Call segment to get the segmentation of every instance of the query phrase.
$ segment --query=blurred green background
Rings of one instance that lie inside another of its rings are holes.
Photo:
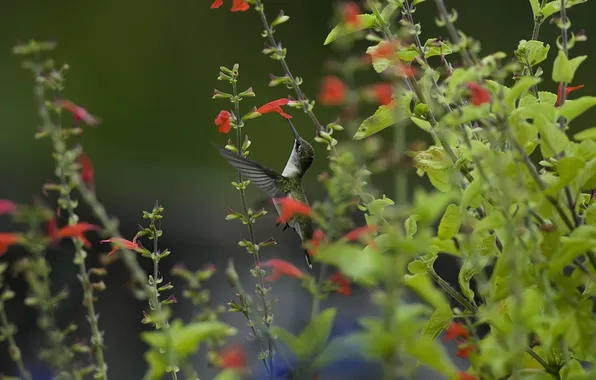
[[[218,132],[213,120],[221,109],[229,108],[225,101],[211,99],[214,87],[227,91],[226,83],[216,81],[219,66],[240,63],[240,89],[252,86],[258,97],[243,101],[243,111],[294,93],[283,87],[268,88],[269,74],[282,75],[280,64],[262,55],[261,22],[256,12],[230,13],[231,0],[218,10],[210,10],[211,0],[141,1],[106,0],[101,2],[63,0],[58,2],[3,0],[0,19],[0,109],[0,197],[25,202],[40,194],[41,186],[53,178],[53,161],[47,140],[34,141],[32,136],[40,125],[32,92],[33,80],[29,72],[20,68],[21,57],[11,55],[12,45],[32,39],[56,39],[59,48],[51,55],[59,65],[66,61],[70,66],[64,95],[104,120],[98,128],[86,128],[83,145],[94,163],[98,194],[110,212],[120,219],[125,236],[133,236],[143,209],[150,209],[157,198],[165,208],[163,245],[174,250],[170,262],[182,262],[193,269],[211,262],[223,266],[229,256],[238,257],[238,266],[249,261],[235,243],[245,232],[241,225],[223,221],[228,206],[238,207],[238,196],[229,183],[236,174],[217,154],[210,142],[224,144],[227,138]],[[334,56],[334,48],[323,46],[336,2],[321,0],[265,0],[266,11],[271,19],[282,9],[292,18],[278,29],[276,36],[289,49],[288,62],[294,74],[304,78],[303,91],[314,100],[325,71],[325,60]],[[127,273],[119,266],[112,271],[107,292],[99,297],[102,327],[107,330],[108,360],[114,363],[110,369],[116,379],[138,379],[143,371],[143,345],[136,340],[143,305],[136,303],[125,287]],[[530,39],[533,21],[528,0],[453,0],[446,3],[459,11],[458,27],[481,41],[484,54],[502,50],[511,55],[520,39]],[[267,115],[249,123],[246,131],[254,142],[250,157],[274,169],[282,170],[293,142],[285,121],[276,115]],[[297,264],[303,265],[298,238],[275,228],[273,214],[257,225],[258,236],[274,235],[280,243],[270,254],[290,258]],[[296,292],[278,314],[278,322],[289,327],[300,325],[308,313],[303,312],[307,298],[288,281],[278,291]],[[67,284],[76,297],[77,285],[67,244],[55,258],[54,282]],[[589,39],[594,32],[595,2],[569,9],[573,32],[584,28]],[[34,352],[40,338],[34,332],[35,320],[30,311],[15,309],[27,356]],[[414,17],[423,25],[422,39],[448,34],[436,26],[434,1],[428,1],[420,5]],[[554,41],[559,29],[548,23],[542,27],[541,39],[552,46],[541,89],[556,92],[556,84],[550,82],[550,66],[556,50]],[[325,151],[317,146],[318,158],[305,183],[311,201],[323,197],[315,175],[326,167]],[[593,95],[596,82],[591,59],[581,66],[575,78],[586,87],[573,95]],[[305,114],[292,109],[296,125],[303,136],[312,140],[315,128]],[[335,119],[340,109],[319,106],[314,110],[323,124]],[[225,302],[232,294],[223,281],[213,289],[217,302]],[[572,55],[593,54],[596,48],[592,39],[573,48]],[[593,111],[574,121],[573,131],[592,126]],[[64,311],[63,319],[82,318],[76,301]],[[380,177],[376,182],[387,195],[393,192],[389,180]],[[367,302],[366,294],[352,298],[345,311],[354,311],[356,302]],[[264,198],[255,189],[248,194],[253,203]],[[407,130],[409,139],[422,136],[413,126]],[[179,306],[180,315],[193,313],[189,307]],[[228,316],[231,322],[243,326],[242,319]],[[391,138],[391,131],[384,131],[381,136]]]

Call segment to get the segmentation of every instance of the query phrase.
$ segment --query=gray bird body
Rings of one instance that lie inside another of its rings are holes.
[[[285,167],[281,174],[263,166],[256,162],[231,151],[219,147],[220,153],[233,166],[241,172],[244,178],[248,179],[255,185],[270,196],[277,211],[281,216],[281,207],[276,198],[289,197],[309,205],[302,183],[303,176],[311,165],[314,158],[314,149],[309,143],[301,138],[290,121],[291,127],[295,137],[293,148]],[[295,230],[303,242],[311,240],[313,236],[313,228],[312,221],[309,217],[298,215],[287,222],[288,226]],[[309,255],[306,251],[306,259],[308,266],[312,268]]]

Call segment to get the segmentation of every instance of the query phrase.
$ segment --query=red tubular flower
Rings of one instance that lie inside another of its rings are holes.
[[[243,0],[233,0],[233,5],[231,9],[231,12],[236,12],[240,11],[242,12],[247,10],[250,8],[250,4],[247,2]]]
[[[17,207],[16,203],[12,201],[4,199],[0,199],[0,215],[5,214],[11,214],[15,212]]]
[[[53,216],[47,223],[46,229],[47,235],[55,242],[53,243],[57,243],[57,235],[58,231],[56,219]]]
[[[567,86],[565,90],[565,97],[566,97],[573,91],[583,88],[584,86],[582,83],[581,85],[575,86]],[[562,91],[563,83],[561,82],[558,87],[557,96],[556,106],[559,107],[562,99]]]
[[[470,333],[464,325],[460,323],[455,322],[451,322],[451,323],[446,332],[446,334],[443,339],[445,342],[450,341],[456,339],[460,337],[467,339],[470,337]]]
[[[372,94],[377,100],[380,105],[386,105],[391,103],[393,95],[393,90],[390,84],[386,83],[379,83],[372,85],[370,89]]]
[[[312,245],[312,249],[308,250],[309,255],[313,256],[315,255],[317,250],[321,245],[323,242],[327,243],[327,238],[324,232],[320,229],[316,229],[313,234],[313,237],[311,241],[310,239],[310,244]]]
[[[478,84],[470,81],[467,85],[471,93],[471,101],[473,105],[477,106],[481,106],[482,104],[489,103],[491,99],[491,96],[488,90]]]
[[[223,368],[236,370],[245,368],[247,360],[245,352],[243,346],[238,344],[231,347],[227,349],[220,353],[219,357],[220,361],[220,366]]]
[[[88,186],[91,191],[95,192],[95,188],[94,173],[93,167],[91,161],[85,152],[82,152],[79,157],[79,161],[81,165],[81,176],[84,183]]]
[[[339,287],[337,291],[336,292],[343,295],[350,296],[352,295],[352,291],[350,287],[350,283],[349,282],[341,272],[336,272],[329,277],[329,281],[335,284]]]
[[[260,114],[270,113],[275,112],[273,113],[278,113],[282,116],[289,120],[292,116],[284,112],[281,106],[285,106],[289,103],[289,99],[285,98],[281,98],[270,102],[262,106],[255,111]]]
[[[394,57],[394,47],[392,43],[388,41],[383,41],[377,48],[376,50],[371,53],[373,60],[382,58],[389,59],[393,59]]]
[[[19,235],[12,233],[0,233],[0,256],[2,256],[7,251],[9,247],[18,243],[20,239]]]
[[[280,223],[285,223],[292,219],[296,214],[305,216],[309,216],[313,213],[310,207],[302,202],[289,197],[277,199],[281,207],[281,214],[277,221]]]
[[[376,231],[377,227],[373,225],[368,225],[360,227],[359,227],[351,231],[344,236],[345,239],[349,241],[353,241],[357,240],[363,235],[367,235],[372,233]]]
[[[284,260],[278,259],[271,259],[261,263],[262,266],[274,268],[272,274],[264,279],[267,282],[277,281],[282,275],[292,277],[297,279],[301,279],[304,274],[302,271],[292,264]]]
[[[345,24],[354,28],[358,28],[360,24],[358,17],[360,13],[360,9],[357,3],[353,2],[350,2],[343,5],[343,19]]]
[[[458,376],[458,380],[478,380],[476,377],[463,371],[459,371],[457,374]]]
[[[345,98],[346,87],[344,83],[338,77],[334,76],[328,76],[323,79],[321,89],[319,96],[320,102],[325,105],[334,106],[339,105],[343,103]]]
[[[222,133],[227,134],[231,129],[232,128],[230,120],[231,116],[231,113],[227,111],[223,110],[222,109],[214,121],[215,125],[219,126],[218,132]]]
[[[211,5],[211,9],[216,9],[222,6],[223,4],[223,0],[215,0]]]
[[[74,225],[69,225],[62,228],[57,231],[55,235],[56,239],[60,240],[69,237],[74,237],[78,238],[83,241],[84,246],[88,248],[92,245],[83,234],[89,231],[98,230],[102,229],[98,226],[85,222],[81,222]]]
[[[132,241],[122,238],[118,237],[112,237],[112,238],[105,240],[101,240],[100,243],[112,243],[112,249],[108,254],[108,256],[112,255],[112,254],[121,249],[121,247],[125,247],[127,249],[132,250],[136,250],[140,249],[140,246],[135,241],[135,239]]]
[[[76,124],[81,120],[90,126],[94,126],[100,124],[101,120],[94,116],[90,114],[86,109],[75,104],[69,100],[58,100],[58,106],[68,111],[74,115],[75,123]]]

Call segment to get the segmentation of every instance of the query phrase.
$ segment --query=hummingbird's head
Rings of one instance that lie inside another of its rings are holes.
[[[295,139],[292,151],[284,172],[282,175],[289,177],[302,176],[310,167],[314,159],[314,150],[311,144],[302,138],[300,136],[290,120],[288,119],[289,124],[294,134]]]

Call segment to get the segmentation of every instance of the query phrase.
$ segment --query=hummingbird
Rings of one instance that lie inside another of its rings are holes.
[[[315,153],[312,145],[300,136],[291,121],[287,119],[295,138],[291,154],[281,175],[274,171],[252,160],[246,158],[237,153],[218,147],[222,156],[244,176],[273,199],[273,203],[277,211],[281,216],[281,209],[277,198],[289,197],[308,205],[308,201],[302,184],[303,176],[310,167],[314,159]],[[284,231],[289,227],[295,230],[303,242],[311,240],[313,236],[313,229],[312,220],[305,216],[295,216],[284,225]],[[307,266],[312,269],[312,264],[308,253],[305,249]]]

